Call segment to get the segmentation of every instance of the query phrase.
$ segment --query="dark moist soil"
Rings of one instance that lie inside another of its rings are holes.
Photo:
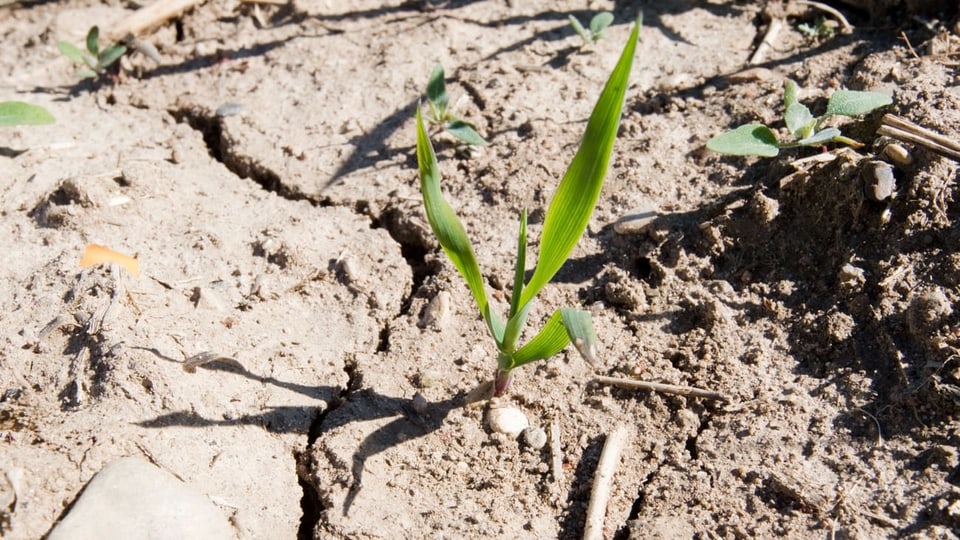
[[[144,456],[205,493],[231,517],[240,538],[580,538],[595,469],[607,435],[621,425],[630,431],[614,481],[603,533],[616,538],[957,538],[960,527],[960,251],[958,162],[906,143],[912,163],[895,165],[893,194],[878,203],[864,172],[893,140],[876,135],[883,112],[896,114],[960,141],[960,27],[951,2],[833,2],[854,28],[844,34],[830,14],[808,5],[755,2],[386,2],[204,3],[141,34],[161,53],[160,65],[139,54],[123,58],[117,77],[78,83],[56,45],[62,38],[78,44],[94,23],[106,33],[132,12],[132,5],[78,1],[0,6],[0,98],[43,104],[58,118],[54,126],[6,128],[0,141],[0,245],[8,255],[0,263],[0,534],[18,540],[43,536],[96,471],[122,455]],[[530,314],[533,327],[560,306],[589,308],[602,346],[600,366],[589,366],[573,350],[518,370],[509,397],[466,405],[467,395],[494,374],[496,352],[465,285],[432,239],[419,199],[412,114],[434,64],[443,63],[456,114],[473,121],[491,145],[470,150],[435,132],[445,192],[469,231],[498,310],[506,311],[519,213],[529,209],[532,269],[546,205],[576,148],[588,114],[642,7],[644,26],[610,171],[588,233]],[[790,77],[817,115],[836,88],[890,92],[894,104],[841,126],[865,147],[791,150],[771,159],[723,157],[704,150],[710,136],[754,120],[781,128],[783,80]],[[549,440],[542,446],[491,431],[486,415],[494,407],[517,407]],[[596,374],[697,387],[728,395],[724,401],[610,387],[592,381]],[[88,242],[138,256],[141,276],[77,264]],[[584,48],[566,21],[570,13],[585,21],[602,9],[616,14],[604,40]],[[838,29],[832,37],[808,37],[799,28],[823,18]],[[227,358],[188,373],[183,362],[204,352]],[[777,16],[785,23],[755,64],[749,63]],[[650,222],[632,233],[614,223],[630,214],[645,214]]]

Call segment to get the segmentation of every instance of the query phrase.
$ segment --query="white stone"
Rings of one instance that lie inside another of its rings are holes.
[[[487,421],[490,428],[493,432],[504,434],[512,438],[518,437],[523,430],[529,427],[529,422],[525,414],[520,410],[514,407],[507,406],[503,407],[495,407],[488,410],[487,415]]]
[[[56,526],[47,538],[51,540],[115,540],[141,538],[156,540],[205,540],[233,539],[237,536],[224,514],[205,496],[179,480],[171,474],[139,458],[127,457],[111,462],[91,479],[69,512]]]

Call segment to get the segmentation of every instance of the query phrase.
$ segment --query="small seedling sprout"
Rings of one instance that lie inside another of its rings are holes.
[[[569,14],[568,19],[575,32],[581,37],[584,45],[589,45],[595,43],[605,37],[604,31],[614,20],[614,15],[609,12],[600,12],[590,20],[589,29],[585,28],[575,16]]]
[[[76,76],[81,79],[98,77],[106,72],[108,68],[127,52],[127,48],[120,44],[115,44],[101,50],[99,43],[99,30],[98,26],[92,26],[88,32],[85,42],[86,51],[66,41],[60,41],[57,46],[61,53],[80,67],[77,71]]]
[[[785,142],[780,142],[775,132],[765,125],[758,123],[747,124],[713,137],[707,143],[707,148],[719,153],[731,155],[771,157],[776,157],[781,149],[805,146],[816,146],[834,142],[860,148],[863,144],[842,135],[837,127],[823,127],[824,121],[833,116],[861,116],[893,102],[889,95],[877,92],[840,90],[833,93],[829,98],[826,111],[821,117],[814,117],[808,108],[797,101],[797,85],[793,80],[786,80],[784,90],[784,122],[793,139]]]
[[[484,146],[488,144],[478,133],[472,124],[452,113],[449,108],[450,98],[446,91],[443,68],[438,63],[432,71],[427,84],[427,98],[429,109],[427,118],[430,123],[441,127],[445,131],[457,139],[469,145]]]
[[[525,364],[546,359],[558,353],[571,343],[591,365],[595,360],[596,337],[589,311],[569,308],[558,309],[549,317],[544,326],[531,340],[519,348],[517,344],[535,298],[566,261],[585,230],[599,197],[619,125],[630,72],[642,21],[639,17],[630,37],[591,114],[581,143],[548,207],[542,229],[538,264],[525,284],[527,229],[527,212],[521,211],[517,253],[508,317],[506,323],[493,311],[471,243],[462,224],[442,193],[437,158],[426,130],[420,108],[417,112],[417,154],[423,200],[429,223],[443,250],[463,277],[498,348],[498,364],[494,387],[497,395],[506,394],[510,385],[512,370]]]
[[[51,113],[42,107],[19,101],[8,101],[4,102],[0,102],[0,126],[33,125],[53,124],[55,120]]]

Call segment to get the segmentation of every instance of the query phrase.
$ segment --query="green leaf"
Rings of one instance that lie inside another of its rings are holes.
[[[539,259],[533,275],[523,291],[519,304],[521,308],[531,301],[552,278],[564,263],[585,230],[597,202],[606,173],[621,117],[621,113],[642,21],[638,19],[624,48],[619,60],[600,95],[588,122],[581,144],[552,199],[547,211],[541,236]]]
[[[115,45],[110,47],[101,53],[98,60],[99,66],[102,68],[107,68],[125,54],[128,49],[122,45]]]
[[[443,196],[440,186],[440,173],[435,152],[425,128],[419,106],[416,113],[417,127],[417,157],[425,211],[432,229],[445,253],[464,278],[492,335],[500,344],[504,331],[503,324],[491,310],[485,289],[482,275],[478,266],[473,248],[462,224]]]
[[[773,157],[778,155],[780,147],[772,130],[763,124],[753,123],[738,127],[734,130],[720,134],[712,138],[707,142],[706,147],[711,150],[719,153],[731,155]]]
[[[797,85],[793,80],[787,79],[784,84],[784,106],[785,110],[790,108],[794,104],[798,102],[797,97],[797,93],[798,89]]]
[[[89,68],[81,68],[76,71],[74,75],[79,79],[94,78],[98,76],[97,72]]]
[[[42,107],[19,101],[8,101],[6,102],[0,102],[0,126],[29,125],[36,125],[51,124],[55,122],[54,118],[47,110]]]
[[[556,310],[537,335],[528,343],[513,354],[511,360],[513,364],[506,369],[511,369],[532,362],[548,358],[562,351],[570,342],[570,338],[564,325],[561,310]]]
[[[60,41],[57,45],[59,51],[66,57],[77,64],[86,65],[85,54],[81,49],[70,43],[65,41]]]
[[[569,15],[568,18],[570,24],[578,35],[581,37],[584,42],[591,42],[592,40],[590,35],[582,25],[577,18],[572,15]]]
[[[527,227],[527,210],[522,210],[520,218],[517,252],[513,286],[511,294],[511,304],[509,314],[509,318],[513,318],[519,308],[519,301],[523,288],[525,275],[526,261]]]
[[[789,131],[798,139],[810,136],[816,123],[816,120],[807,107],[799,103],[793,103],[785,110],[784,120]]]
[[[560,310],[563,317],[563,323],[571,342],[583,358],[591,365],[596,365],[596,351],[598,339],[592,323],[592,319],[588,311],[565,308]]]
[[[451,121],[445,126],[445,130],[458,139],[467,144],[479,146],[485,146],[488,144],[475,130],[471,124],[458,118]]]
[[[578,351],[589,363],[595,364],[596,357],[595,352],[597,340],[589,312],[570,308],[563,308],[554,312],[538,334],[512,356],[512,363],[511,369],[534,361],[546,359],[560,352],[569,344],[573,342]]]
[[[827,142],[831,142],[841,135],[840,129],[834,128],[826,128],[806,138],[800,140],[796,142],[797,145],[808,146],[823,144]]]
[[[95,56],[97,56],[99,52],[99,28],[95,25],[90,28],[86,37],[86,46],[88,51]]]
[[[601,12],[593,17],[590,22],[590,30],[595,38],[599,38],[604,30],[611,25],[614,20],[614,15],[609,12]]]
[[[885,94],[877,92],[840,90],[833,93],[829,99],[825,116],[833,115],[856,116],[862,115],[880,107],[888,105],[892,103],[892,98]]]
[[[438,114],[437,121],[443,121],[449,101],[449,98],[446,92],[444,77],[445,77],[443,67],[438,63],[430,74],[427,86],[427,98]]]

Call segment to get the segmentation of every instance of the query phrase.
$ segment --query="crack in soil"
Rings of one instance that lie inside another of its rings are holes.
[[[167,111],[179,122],[185,122],[196,131],[200,132],[212,158],[219,162],[238,177],[251,179],[268,191],[275,193],[285,199],[296,201],[305,200],[320,206],[320,202],[283,182],[278,174],[252,157],[234,152],[228,138],[224,137],[223,117],[203,107],[189,105]]]
[[[310,451],[312,447],[321,436],[324,424],[328,416],[347,402],[353,394],[357,392],[362,384],[362,377],[355,359],[350,358],[345,361],[344,370],[348,377],[347,383],[340,391],[336,399],[326,408],[318,411],[308,430],[306,447],[301,451],[295,453],[295,457],[298,482],[304,492],[300,502],[302,513],[297,536],[298,540],[313,540],[313,533],[322,516],[323,511],[330,507],[330,503],[324,501],[318,491],[309,480],[309,472],[316,469],[316,465]]]

